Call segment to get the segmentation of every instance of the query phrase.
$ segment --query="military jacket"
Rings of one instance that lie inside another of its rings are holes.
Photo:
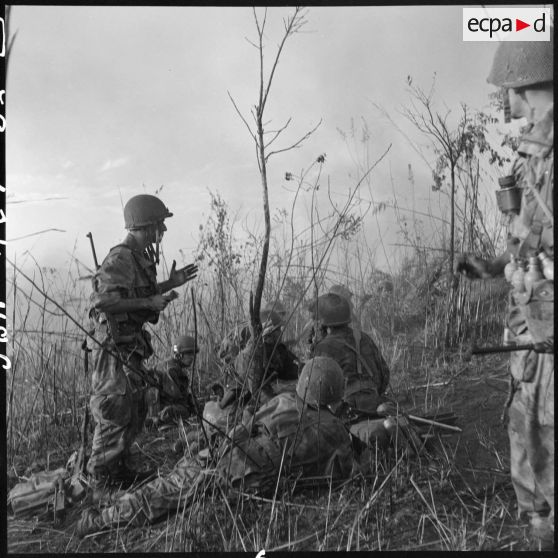
[[[553,105],[544,116],[522,135],[514,168],[517,185],[523,188],[520,213],[512,220],[509,230],[508,245],[514,255],[524,258],[533,255],[541,248],[549,257],[553,258],[553,221],[546,213],[541,205],[540,200],[553,212]],[[507,326],[515,336],[524,334],[535,325],[538,332],[533,341],[540,341],[546,337],[553,337],[553,281],[545,280],[534,285],[532,290],[521,295],[511,292]],[[541,334],[543,329],[547,330],[545,335]],[[533,191],[538,191],[538,197]]]
[[[375,391],[379,396],[384,392],[388,385],[390,373],[386,362],[372,339],[364,332],[360,332],[360,345],[359,350],[357,354],[354,332],[349,326],[343,326],[329,333],[316,345],[312,356],[326,356],[334,359],[342,368],[345,380],[345,400],[355,399],[350,396],[357,396],[355,401],[359,401],[358,393],[369,394]],[[375,409],[370,408],[362,401],[356,405],[361,406],[360,410],[374,413]],[[373,401],[377,406],[377,397]]]
[[[265,376],[263,380],[265,382],[267,378],[273,377],[282,381],[296,381],[299,373],[299,367],[297,358],[282,342],[276,345],[267,343],[265,345],[265,354],[266,356],[264,364]],[[246,377],[252,382],[254,373],[253,342],[249,341],[246,347],[240,352],[235,360],[234,366],[236,377],[232,383],[243,384]]]
[[[99,321],[101,325],[105,324],[105,335],[122,350],[139,353],[141,357],[148,358],[152,353],[147,332],[143,331],[143,326],[146,322],[157,323],[159,313],[151,310],[141,310],[123,313],[112,313],[106,309],[113,303],[121,299],[134,298],[144,298],[157,294],[156,265],[139,249],[133,235],[128,235],[123,243],[112,248],[93,278],[93,292],[91,296],[92,305],[99,312]]]
[[[360,349],[357,354],[353,329],[348,326],[344,326],[326,335],[315,347],[313,356],[328,356],[337,361],[341,367],[348,383],[358,380],[371,380],[379,393],[383,393],[387,387],[390,375],[388,366],[378,348],[369,335],[364,332],[360,332]],[[358,366],[358,354],[360,354],[361,367]]]
[[[544,249],[548,256],[553,257],[553,220],[548,217],[533,192],[534,189],[548,208],[553,214],[553,105],[539,122],[534,124],[527,133],[522,135],[518,149],[518,155],[514,163],[513,172],[516,178],[516,184],[522,188],[522,199],[520,213],[511,222],[509,232],[511,239],[517,239],[516,246],[516,255],[526,257],[533,254],[539,249]]]
[[[160,384],[160,401],[163,405],[182,404],[187,401],[189,391],[188,390],[189,383],[188,374],[188,369],[174,358],[169,358],[162,366],[155,371]]]
[[[219,462],[218,471],[234,487],[261,492],[272,490],[280,473],[286,475],[340,479],[348,478],[352,472],[353,458],[350,435],[341,420],[325,409],[317,411],[302,405],[295,394],[283,393],[274,397],[259,409],[251,422],[238,426],[228,434],[233,441],[227,444]]]

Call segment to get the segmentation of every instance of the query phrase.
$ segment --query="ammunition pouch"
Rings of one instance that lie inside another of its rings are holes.
[[[521,207],[522,189],[514,186],[503,188],[496,190],[496,197],[498,206],[501,212],[514,212],[518,214]]]
[[[531,286],[523,293],[515,296],[527,324],[529,332],[532,337],[534,343],[548,344],[553,343],[554,335],[554,288],[553,281],[545,279],[537,282]]]
[[[116,346],[127,346],[128,349],[133,344],[133,349],[146,359],[154,353],[151,342],[151,335],[142,327],[143,323],[130,319],[129,313],[112,314],[98,313],[99,317],[96,327],[96,333],[101,335],[103,339],[110,337]]]

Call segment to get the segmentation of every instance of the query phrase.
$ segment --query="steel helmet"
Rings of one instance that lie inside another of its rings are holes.
[[[183,335],[178,337],[177,337],[173,344],[173,351],[176,353],[191,353],[195,352],[198,353],[199,349],[196,345],[195,340],[192,336]]]
[[[334,285],[329,289],[329,293],[335,294],[340,296],[344,298],[349,301],[350,301],[353,295],[353,294],[346,286],[339,284],[335,285]]]
[[[172,217],[173,215],[158,197],[146,194],[141,194],[133,197],[127,202],[124,208],[124,214],[125,228],[130,230],[153,225],[164,220],[166,218]]]
[[[328,293],[317,298],[318,314],[318,319],[322,325],[328,327],[345,325],[351,323],[351,308],[348,300],[341,296],[333,293]]]
[[[302,370],[297,383],[296,390],[297,395],[305,404],[315,408],[323,407],[337,404],[342,400],[344,391],[344,379],[342,370],[337,362],[329,357],[318,356],[306,362]]]
[[[550,41],[511,42],[507,41],[501,43],[496,51],[490,73],[487,79],[488,83],[501,87],[510,88],[520,88],[553,81],[553,29],[551,29]]]

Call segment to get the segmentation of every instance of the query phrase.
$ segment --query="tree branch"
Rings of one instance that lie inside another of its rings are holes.
[[[267,154],[265,158],[266,162],[273,155],[291,150],[299,147],[302,142],[303,142],[314,133],[321,124],[322,120],[321,118],[317,125],[303,136],[296,142],[290,146],[279,150],[273,151]]]

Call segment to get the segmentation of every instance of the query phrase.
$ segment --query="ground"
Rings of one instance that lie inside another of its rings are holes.
[[[241,498],[225,506],[221,497],[215,506],[200,503],[158,524],[142,529],[123,529],[78,539],[74,533],[80,508],[70,509],[61,523],[13,518],[8,519],[8,552],[18,553],[198,551],[226,550],[397,550],[527,550],[526,524],[516,520],[515,499],[510,479],[507,434],[500,417],[509,391],[506,358],[498,356],[477,358],[469,363],[439,368],[425,380],[424,374],[397,387],[402,407],[417,414],[438,408],[456,413],[463,434],[443,438],[434,458],[406,458],[388,474],[389,466],[374,479],[359,479],[331,490],[308,487],[288,497],[274,500]],[[179,456],[171,448],[179,434],[177,428],[143,433],[136,457],[146,465],[157,466],[163,474]],[[264,517],[268,528],[256,528]]]

